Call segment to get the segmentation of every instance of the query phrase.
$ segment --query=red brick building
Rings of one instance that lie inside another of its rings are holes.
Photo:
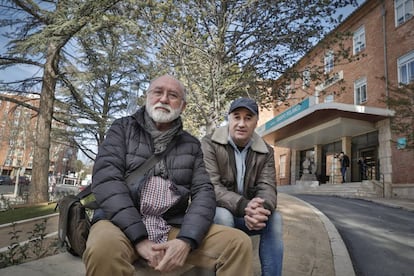
[[[279,185],[295,184],[304,181],[316,181],[320,184],[335,184],[341,182],[338,160],[335,156],[342,151],[350,157],[351,164],[347,172],[347,182],[371,181],[384,188],[384,196],[414,198],[414,151],[404,147],[405,137],[396,135],[391,129],[392,119],[396,111],[388,108],[385,98],[394,96],[391,87],[398,87],[399,83],[414,83],[414,0],[367,0],[328,36],[318,44],[294,66],[295,70],[302,73],[301,79],[292,79],[286,88],[296,91],[288,109],[275,109],[272,113],[262,112],[261,117],[262,124],[257,130],[269,143],[275,146],[275,155],[277,170],[277,181]],[[343,33],[350,32],[349,36],[332,45],[327,42],[338,32]],[[311,76],[317,68],[323,69],[324,78],[320,80],[312,80]],[[349,48],[352,62],[341,57],[340,50]],[[364,160],[364,167],[360,166],[359,160]],[[281,79],[287,79],[286,75],[276,82],[281,84]]]
[[[12,102],[0,100],[0,174],[15,177],[18,173],[26,175],[30,178],[32,169],[34,144],[35,143],[36,125],[37,121],[36,112],[30,109]],[[70,146],[66,143],[60,142],[56,139],[51,141],[49,172],[56,175],[65,174],[69,171],[73,171],[74,163],[77,158],[77,152],[76,148]],[[38,96],[20,96],[9,94],[6,95],[30,106],[39,106],[39,100]],[[58,123],[53,123],[55,128],[59,127]]]

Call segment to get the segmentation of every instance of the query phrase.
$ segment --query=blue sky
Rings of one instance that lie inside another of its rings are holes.
[[[0,70],[0,80],[5,81],[9,81],[18,79],[22,79],[30,77],[34,75],[39,74],[39,68],[33,66],[29,66],[17,65],[19,66],[14,66],[10,67],[5,70]],[[0,53],[3,54],[6,50],[6,45],[8,40],[2,36],[6,30],[4,28],[0,28]]]

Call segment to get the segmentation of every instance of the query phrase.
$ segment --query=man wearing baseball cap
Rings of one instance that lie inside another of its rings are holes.
[[[277,202],[276,175],[273,148],[269,145],[254,131],[257,126],[259,113],[257,103],[251,98],[239,98],[232,102],[229,110],[228,125],[216,129],[213,133],[206,136],[202,139],[202,147],[205,165],[215,189],[217,205],[215,219],[215,223],[237,228],[245,232],[249,235],[260,235],[259,253],[261,264],[262,275],[282,275],[283,249],[282,217],[276,210]]]

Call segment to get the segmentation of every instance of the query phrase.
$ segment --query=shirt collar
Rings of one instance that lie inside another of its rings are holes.
[[[228,140],[230,144],[235,150],[239,151],[239,147],[235,144],[231,136],[230,137],[230,133],[228,136]],[[249,146],[250,148],[253,142],[251,138],[245,147],[244,147],[243,151],[244,151],[248,150]]]

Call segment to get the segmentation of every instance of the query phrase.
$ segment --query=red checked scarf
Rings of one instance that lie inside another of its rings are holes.
[[[166,242],[168,237],[168,233],[172,227],[160,216],[164,213],[179,200],[179,196],[172,191],[172,183],[170,180],[164,179],[158,176],[153,176],[148,179],[141,191],[141,212],[148,234],[148,239],[156,243]]]

